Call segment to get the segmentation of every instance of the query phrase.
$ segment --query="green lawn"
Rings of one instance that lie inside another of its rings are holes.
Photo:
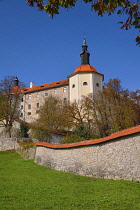
[[[56,171],[36,164],[31,160],[24,160],[20,155],[13,151],[7,151],[5,152],[0,152],[0,210],[39,210],[48,209],[69,210],[73,210],[77,209],[84,210],[88,209],[95,210],[109,209],[110,210],[120,210],[118,209],[127,210],[136,210],[140,209],[140,183],[138,182],[125,181],[121,180],[116,181],[110,180],[97,179]]]

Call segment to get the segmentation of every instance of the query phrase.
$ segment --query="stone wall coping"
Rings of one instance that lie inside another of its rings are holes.
[[[90,140],[87,140],[75,143],[63,144],[55,144],[43,142],[38,142],[37,141],[36,146],[48,147],[49,148],[58,149],[73,148],[83,146],[93,145],[102,143],[108,141],[116,139],[120,137],[131,135],[136,133],[140,133],[140,125],[138,126],[137,126],[127,129],[117,132],[113,133],[109,136],[103,138]]]

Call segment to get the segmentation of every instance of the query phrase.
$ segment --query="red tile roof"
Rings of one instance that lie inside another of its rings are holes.
[[[61,145],[48,143],[40,142],[36,143],[36,146],[41,146],[51,148],[57,149],[72,148],[82,146],[86,146],[91,145],[98,144],[112,140],[116,139],[120,137],[131,135],[136,133],[140,133],[140,125],[138,126],[127,129],[114,133],[109,136],[102,138],[94,140],[87,140],[80,142],[68,144],[59,144]]]
[[[13,86],[11,89],[11,94],[17,94],[21,93],[22,90],[21,90],[19,86]]]
[[[95,73],[99,72],[92,66],[88,64],[83,64],[85,65],[81,65],[76,68],[74,72],[74,73],[81,72],[97,72]]]
[[[27,87],[29,88],[24,88],[22,89],[22,93],[26,93],[24,94],[37,91],[53,88],[56,88],[62,86],[68,85],[69,84],[69,80],[67,79],[59,81],[58,81],[44,84],[35,86],[31,87],[33,88]]]

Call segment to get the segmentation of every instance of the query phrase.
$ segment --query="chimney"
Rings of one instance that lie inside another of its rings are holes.
[[[34,83],[32,82],[30,82],[30,88],[34,87]]]

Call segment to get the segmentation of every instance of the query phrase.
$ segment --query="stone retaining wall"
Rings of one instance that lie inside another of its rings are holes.
[[[35,159],[36,147],[35,146],[31,148],[27,149],[25,149],[21,146],[19,145],[21,144],[16,143],[15,148],[16,152],[20,154],[24,159]]]
[[[15,142],[16,142],[14,138],[0,138],[0,151],[4,151],[8,150],[15,149]]]
[[[14,151],[15,149],[17,153],[21,154],[22,157],[26,159],[34,159],[35,157],[36,147],[31,148],[27,149],[23,149],[22,145],[21,147],[20,144],[17,143],[16,139],[12,138],[0,138],[0,151],[5,151],[14,149]]]
[[[35,158],[35,163],[42,165],[58,170],[88,176],[99,178],[114,179],[120,179],[140,181],[140,133],[135,133],[128,136],[124,136],[108,141],[100,141],[95,140],[96,144],[94,144],[94,140],[88,141],[83,142],[74,144],[64,146],[58,145],[46,144],[47,146],[43,145],[37,143],[36,153]],[[91,145],[91,141],[93,142]]]

